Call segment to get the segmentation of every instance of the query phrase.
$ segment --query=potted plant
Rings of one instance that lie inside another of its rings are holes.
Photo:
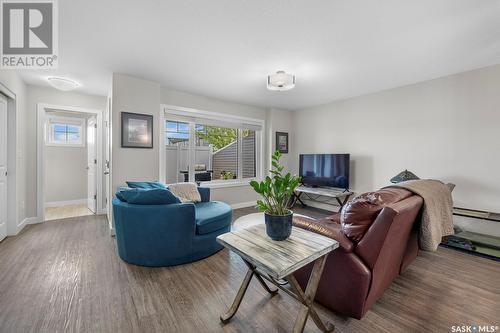
[[[290,236],[292,227],[293,212],[288,207],[288,203],[296,188],[300,184],[301,178],[290,173],[282,174],[284,167],[279,164],[281,153],[277,150],[272,156],[272,170],[270,170],[271,176],[267,176],[263,181],[259,182],[254,180],[249,183],[257,193],[263,197],[257,201],[257,208],[265,213],[266,234],[273,240],[284,240]]]

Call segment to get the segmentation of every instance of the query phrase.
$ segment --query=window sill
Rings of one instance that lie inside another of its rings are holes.
[[[85,146],[85,144],[67,144],[49,143],[44,144],[49,147],[65,147],[80,148],[84,148]]]
[[[225,181],[220,181],[202,182],[199,187],[216,188],[222,188],[235,187],[250,186],[249,184],[252,179],[245,179],[245,180]]]

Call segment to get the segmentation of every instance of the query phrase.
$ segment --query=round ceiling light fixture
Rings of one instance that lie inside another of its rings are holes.
[[[267,82],[267,89],[274,91],[284,91],[289,90],[294,88],[296,80],[295,75],[288,74],[284,71],[278,71],[274,74],[268,75]]]
[[[50,77],[47,79],[50,85],[59,90],[64,91],[69,91],[74,89],[78,87],[79,85],[78,83],[72,80],[64,78],[56,77]]]

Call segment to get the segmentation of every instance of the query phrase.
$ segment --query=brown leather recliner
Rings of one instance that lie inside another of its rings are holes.
[[[340,246],[328,256],[315,298],[317,302],[338,313],[360,319],[382,295],[392,282],[418,255],[418,223],[414,223],[418,218],[423,202],[422,198],[404,189],[394,188],[387,188],[374,192],[363,194],[344,206],[341,212],[320,220],[301,218],[294,218],[294,225],[306,229],[323,234],[338,241]],[[312,268],[311,264],[294,273],[303,289],[307,284]]]

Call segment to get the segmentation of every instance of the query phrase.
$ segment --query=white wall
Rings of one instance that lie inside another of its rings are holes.
[[[214,112],[231,114],[232,115],[243,117],[248,117],[258,119],[266,119],[266,110],[267,109],[248,105],[225,101],[187,93],[165,88],[161,88],[161,103],[164,104],[185,107]]]
[[[84,134],[83,138],[84,146],[69,146],[45,145],[45,203],[51,203],[65,201],[86,200],[87,196],[87,189],[88,177],[86,168],[87,164],[86,127],[86,123],[84,122],[83,128]],[[50,112],[50,116],[78,119],[85,119],[89,117],[84,114],[79,114],[75,115],[62,112]]]
[[[500,117],[500,65],[455,75],[299,111],[293,115],[294,133],[292,140],[294,148],[294,170],[298,170],[298,153],[351,153],[351,188],[358,192],[371,191],[389,184],[389,179],[406,168],[422,178],[432,178],[455,183],[454,200],[456,206],[496,211],[500,211],[500,144],[499,139]]]
[[[135,181],[157,181],[159,178],[159,154],[158,150],[159,144],[158,136],[160,108],[160,87],[158,83],[153,82],[122,74],[113,74],[112,95],[112,111],[111,115],[112,135],[112,150],[111,173],[112,190],[113,196],[118,186],[124,186],[128,180]],[[121,148],[121,112],[129,112],[153,115],[153,148]]]
[[[294,165],[295,159],[295,155],[293,151],[294,148],[292,144],[292,140],[294,135],[293,130],[293,121],[292,114],[290,111],[272,108],[268,110],[267,117],[267,121],[268,125],[267,132],[267,137],[268,151],[271,155],[276,149],[276,132],[285,132],[289,134],[289,152],[286,154],[282,154],[281,163],[285,168],[284,171],[292,171]],[[271,167],[271,163],[270,158],[266,166],[269,170]]]
[[[54,202],[78,200],[87,198],[87,147],[82,147],[46,146],[45,155],[46,162],[45,166],[45,201],[48,203]]]
[[[27,143],[27,152],[26,156],[27,162],[27,198],[26,211],[29,216],[36,216],[37,210],[37,157],[36,153],[37,147],[37,104],[42,103],[49,104],[72,107],[77,107],[93,109],[104,110],[106,103],[106,97],[100,96],[82,94],[75,92],[65,92],[50,88],[29,85],[28,90],[27,117],[26,119],[27,133],[26,137]]]

